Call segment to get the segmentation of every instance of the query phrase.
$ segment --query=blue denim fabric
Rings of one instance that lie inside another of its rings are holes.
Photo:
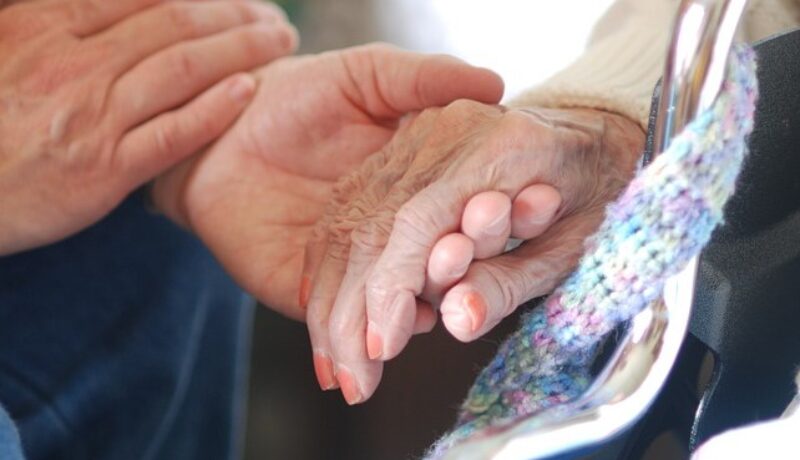
[[[21,460],[23,459],[20,442],[16,428],[5,410],[0,405],[0,459],[7,460]]]
[[[0,402],[17,426],[27,460],[54,459],[202,459],[216,460],[239,457],[243,430],[244,403],[253,302],[240,291],[197,240],[162,217],[147,212],[138,197],[131,198],[100,223],[70,239],[48,247],[0,259]],[[14,458],[15,433],[0,409],[0,459]]]

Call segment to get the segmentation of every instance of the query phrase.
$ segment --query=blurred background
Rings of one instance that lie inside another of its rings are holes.
[[[379,459],[384,460],[417,458],[454,423],[456,410],[479,369],[492,357],[499,341],[513,329],[517,319],[510,318],[486,339],[466,345],[451,339],[439,325],[433,333],[413,339],[407,351],[386,366],[383,381],[375,396],[366,403],[353,408],[346,406],[338,392],[321,393],[313,373],[310,348],[305,327],[260,308],[255,323],[245,456],[246,460],[267,459]],[[278,2],[287,10],[301,33],[301,53],[313,53],[376,41],[390,42],[411,50],[453,54],[473,64],[491,68],[505,78],[508,98],[538,83],[579,56],[593,24],[612,2],[606,0],[286,0]]]

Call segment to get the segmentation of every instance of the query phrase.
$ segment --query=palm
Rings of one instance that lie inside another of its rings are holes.
[[[291,315],[297,304],[298,285],[307,238],[329,199],[329,192],[337,179],[360,164],[364,158],[387,142],[394,130],[376,123],[341,92],[348,78],[340,59],[331,54],[321,59],[306,57],[285,59],[259,71],[260,90],[251,107],[229,133],[210,149],[194,170],[185,198],[192,225],[243,287],[275,308]]]
[[[271,307],[297,319],[304,315],[298,306],[299,283],[306,243],[316,222],[322,216],[335,180],[359,166],[367,156],[378,150],[390,139],[403,112],[446,103],[458,97],[473,97],[494,103],[500,97],[502,85],[494,75],[450,60],[439,62],[442,58],[424,57],[382,47],[364,47],[316,56],[288,58],[276,62],[258,71],[259,91],[250,107],[230,131],[193,164],[183,187],[183,205],[189,223],[243,288]],[[462,89],[435,76],[442,71],[466,73]],[[388,94],[382,92],[376,74],[390,74]],[[420,86],[421,77],[432,82]]]

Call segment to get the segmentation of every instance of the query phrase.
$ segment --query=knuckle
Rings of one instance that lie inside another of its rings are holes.
[[[55,92],[70,84],[83,84],[82,90],[85,90],[87,72],[98,65],[99,56],[93,53],[88,53],[78,47],[71,44],[64,46],[54,43],[61,38],[54,37],[46,39],[48,43],[44,46],[50,47],[58,52],[39,53],[27,56],[24,68],[27,77],[20,82],[20,88],[24,91],[41,94]],[[90,97],[91,91],[82,94],[78,93],[76,97],[85,99]],[[94,80],[93,85],[98,83]]]
[[[424,246],[427,239],[427,234],[437,228],[437,222],[427,202],[420,200],[414,200],[406,203],[399,209],[394,219],[394,229],[407,241],[416,244],[420,246]]]
[[[328,246],[327,253],[330,258],[337,261],[347,261],[350,245],[350,235],[354,226],[352,222],[346,219],[338,219],[329,226],[328,233]]]
[[[328,332],[332,342],[336,342],[342,338],[348,337],[352,336],[357,329],[354,323],[356,320],[355,316],[349,311],[343,313],[339,310],[334,310],[330,316],[328,324]]]
[[[358,170],[343,177],[334,185],[332,193],[332,202],[334,206],[343,207],[349,203],[352,197],[357,195],[362,190],[366,187],[367,178]]]
[[[185,52],[178,52],[173,59],[172,69],[176,79],[176,81],[191,81],[197,79],[200,73],[199,67],[192,54]]]
[[[499,312],[501,317],[505,317],[512,313],[522,302],[521,297],[518,293],[517,287],[525,285],[525,272],[517,270],[502,270],[497,267],[492,266],[488,266],[485,271],[487,280],[495,291],[499,293],[502,300],[499,306]]]
[[[488,122],[500,116],[506,110],[495,106],[488,105],[474,101],[465,99],[460,99],[451,103],[442,109],[436,121],[437,128],[432,132],[440,136],[451,137],[455,133],[460,136],[467,136],[474,135],[476,130],[484,130],[483,126]]]
[[[533,175],[545,174],[549,176],[557,173],[563,162],[561,155],[553,155],[557,150],[550,130],[545,129],[532,118],[522,113],[507,113],[493,125],[480,142],[480,152],[470,164],[488,183],[515,188],[529,181]]]
[[[539,124],[533,118],[526,114],[516,111],[510,111],[505,114],[495,126],[490,135],[490,141],[494,146],[500,147],[492,150],[499,152],[504,152],[510,150],[529,150],[531,141],[535,141],[540,145],[552,140],[549,131],[542,130]],[[543,148],[548,148],[544,144]]]
[[[391,220],[381,219],[372,219],[356,226],[350,237],[353,248],[357,250],[360,254],[372,256],[377,256],[382,252],[388,240],[391,229]]]
[[[368,310],[383,307],[388,296],[389,290],[386,283],[387,279],[381,272],[372,272],[367,278],[365,284],[365,292],[367,300]]]
[[[99,146],[87,140],[73,140],[75,141],[65,143],[57,153],[57,159],[60,169],[70,175],[88,177],[92,179],[96,176],[102,176],[105,171],[106,164],[102,161],[97,161],[108,157],[107,152],[103,148],[101,152]]]
[[[420,207],[414,203],[409,202],[401,206],[395,217],[395,227],[404,231],[408,229],[421,229],[428,220],[429,222],[429,216],[418,208]]]
[[[176,151],[178,147],[178,138],[176,130],[170,125],[161,124],[161,125],[154,129],[154,143],[157,150],[159,152],[163,155],[168,155]]]
[[[418,193],[422,191],[427,186],[433,182],[440,173],[442,168],[436,167],[429,167],[425,168],[409,168],[404,177],[392,186],[382,204],[382,209],[376,214],[385,219],[389,219]]]

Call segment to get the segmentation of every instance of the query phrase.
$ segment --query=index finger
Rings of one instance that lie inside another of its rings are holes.
[[[117,54],[113,57],[121,68],[127,70],[156,53],[183,42],[207,37],[258,22],[274,25],[277,30],[284,24],[282,11],[276,6],[265,3],[247,1],[203,2],[187,2],[183,1],[154,7],[125,19],[92,37],[92,41],[115,50],[122,44],[126,52]],[[264,47],[269,47],[269,43],[264,43]],[[212,53],[207,53],[211,56],[218,56]]]

